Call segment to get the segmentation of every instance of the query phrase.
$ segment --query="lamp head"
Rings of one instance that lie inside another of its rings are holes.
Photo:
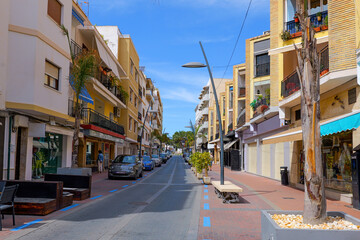
[[[202,68],[208,66],[204,64],[199,62],[189,62],[191,63],[187,63],[183,65],[182,66],[182,67],[189,68]]]

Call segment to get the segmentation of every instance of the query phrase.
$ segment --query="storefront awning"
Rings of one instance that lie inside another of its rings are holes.
[[[321,127],[321,136],[323,136],[337,133],[341,132],[355,129],[359,127],[360,125],[360,113],[358,113],[353,115],[339,119],[323,125]]]
[[[324,136],[341,132],[355,129],[360,126],[360,113],[359,112],[355,113],[351,113],[341,117],[337,117],[330,120],[324,120],[320,122],[320,130],[321,136]],[[283,132],[274,135],[263,139],[263,144],[273,144],[283,142],[299,141],[302,140],[302,127],[296,127],[298,128],[293,128]]]
[[[84,89],[83,87],[79,96],[79,100],[80,99],[83,101],[87,102],[91,104],[94,104],[94,102],[87,90],[85,86]],[[75,91],[73,79],[73,77],[74,76],[70,75],[70,79],[69,80],[70,84],[74,91]]]
[[[236,143],[239,139],[237,139],[224,145],[224,150],[227,150]]]

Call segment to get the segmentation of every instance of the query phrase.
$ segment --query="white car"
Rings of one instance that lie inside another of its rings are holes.
[[[156,167],[161,166],[162,162],[162,161],[159,156],[160,155],[153,155],[152,154],[151,159],[155,161],[155,165]]]

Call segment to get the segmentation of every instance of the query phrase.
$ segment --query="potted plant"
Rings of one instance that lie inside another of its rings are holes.
[[[295,23],[299,23],[299,19],[295,13],[294,19]]]
[[[255,100],[253,100],[250,104],[250,105],[255,113],[256,110],[256,105],[257,101]]]
[[[318,22],[320,22],[322,18],[322,16],[321,12],[319,12],[316,14]]]
[[[201,158],[202,166],[204,170],[204,175],[203,180],[205,184],[209,184],[211,183],[211,179],[208,175],[209,168],[211,164],[212,159],[211,156],[209,152],[205,152],[201,154]]]
[[[328,16],[326,16],[324,20],[324,23],[321,27],[322,31],[328,30]]]
[[[287,30],[283,31],[280,33],[280,36],[283,41],[287,41],[287,40],[291,39],[291,35],[289,31]]]

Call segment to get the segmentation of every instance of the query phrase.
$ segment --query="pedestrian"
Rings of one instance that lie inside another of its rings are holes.
[[[97,164],[98,162],[98,172],[101,173],[103,172],[103,164],[104,156],[101,150],[99,150],[98,153]]]

